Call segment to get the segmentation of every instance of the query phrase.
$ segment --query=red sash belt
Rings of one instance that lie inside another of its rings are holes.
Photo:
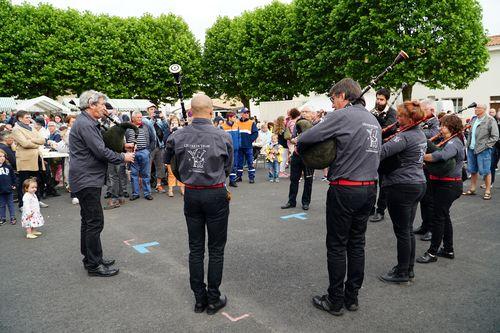
[[[456,178],[450,177],[440,177],[432,175],[429,175],[430,180],[444,181],[453,182],[458,181],[462,181],[462,178],[460,177],[454,177]]]
[[[355,181],[344,179],[337,179],[339,180],[332,181],[328,184],[332,185],[349,186],[362,186],[375,185],[375,181]]]
[[[201,190],[206,189],[210,189],[223,188],[225,185],[225,183],[219,183],[219,184],[203,186],[199,186],[184,184],[186,188],[191,189]]]

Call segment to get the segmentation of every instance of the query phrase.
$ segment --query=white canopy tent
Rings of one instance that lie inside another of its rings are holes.
[[[39,97],[27,100],[21,101],[16,105],[15,110],[18,111],[22,110],[30,112],[56,112],[66,114],[72,114],[76,113],[69,108],[58,102],[48,97],[44,96]]]

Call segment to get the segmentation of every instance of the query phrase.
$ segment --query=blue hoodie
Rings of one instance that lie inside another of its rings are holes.
[[[0,194],[9,194],[13,192],[12,188],[16,183],[16,177],[13,169],[10,165],[5,162],[0,166]]]

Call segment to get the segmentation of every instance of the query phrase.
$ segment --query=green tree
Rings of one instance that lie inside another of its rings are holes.
[[[250,97],[256,101],[265,100],[278,100],[291,99],[299,90],[296,72],[292,62],[294,31],[292,23],[292,13],[290,5],[274,2],[269,5],[250,12],[245,12],[239,17],[232,19],[222,17],[207,31],[204,48],[204,65],[207,81],[206,90],[212,95],[217,97],[222,95],[239,98],[244,105],[248,107]]]
[[[441,88],[445,86],[455,89],[466,88],[470,82],[485,70],[488,59],[488,53],[485,45],[487,41],[481,21],[481,8],[476,0],[444,0],[440,1],[422,0],[390,0],[381,2],[376,0],[343,0],[336,3],[330,12],[317,4],[321,3],[327,7],[324,0],[297,0],[296,6],[312,10],[318,7],[318,14],[307,20],[312,26],[313,20],[321,15],[328,17],[328,24],[324,25],[320,36],[316,38],[322,41],[330,38],[330,42],[321,48],[321,54],[330,54],[330,60],[315,64],[301,56],[301,68],[307,68],[314,73],[329,73],[333,82],[339,73],[355,78],[362,84],[366,84],[392,62],[396,54],[403,48],[411,58],[403,64],[398,66],[380,82],[381,86],[396,88],[406,81],[410,86],[403,92],[405,100],[410,98],[413,85],[418,82],[432,88]],[[312,86],[312,90],[323,91],[327,88],[324,81],[320,80],[316,87]],[[332,66],[338,66],[338,71],[332,70]]]
[[[48,5],[40,5],[36,7],[29,5],[14,6],[5,0],[0,0],[0,23],[3,27],[0,31],[0,95],[16,95],[22,98],[31,98],[42,94],[52,97],[63,94],[80,92],[90,88],[100,90],[115,98],[147,98],[156,102],[176,100],[177,91],[168,68],[174,62],[180,63],[185,73],[183,87],[186,94],[191,94],[198,89],[201,72],[201,48],[186,24],[182,19],[173,15],[163,15],[157,18],[147,15],[140,18],[121,18],[93,14],[88,12],[80,13],[74,10],[60,10]]]
[[[229,98],[238,98],[247,108],[249,105],[249,97],[245,91],[242,79],[239,77],[241,63],[239,59],[239,45],[234,30],[236,27],[235,19],[233,20],[227,17],[219,17],[213,25],[207,30],[205,39],[203,55],[204,84],[202,87],[208,95],[218,98],[222,96]]]

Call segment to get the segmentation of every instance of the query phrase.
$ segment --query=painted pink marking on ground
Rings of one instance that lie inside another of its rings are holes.
[[[130,243],[129,242],[133,241],[136,239],[132,239],[123,241],[126,245],[130,246]]]
[[[222,312],[222,316],[223,315],[229,319],[230,321],[235,322],[236,322],[240,320],[246,318],[251,316],[249,314],[245,314],[239,317],[234,318],[230,316],[230,315],[225,312]]]

